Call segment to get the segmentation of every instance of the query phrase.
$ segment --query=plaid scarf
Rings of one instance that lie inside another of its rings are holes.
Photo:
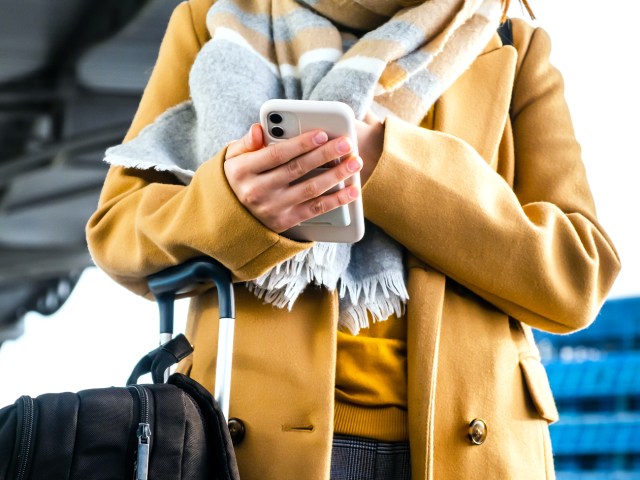
[[[111,164],[146,169],[169,170],[187,185],[195,170],[231,141],[243,136],[251,124],[257,122],[260,105],[269,98],[336,100],[350,105],[359,119],[370,109],[381,118],[393,115],[415,124],[419,123],[439,96],[467,69],[495,32],[501,17],[501,0],[428,0],[418,6],[405,8],[396,0],[218,0],[206,15],[211,38],[197,56],[190,74],[191,99],[167,111],[129,143],[107,149],[105,160]],[[256,295],[277,306],[289,308],[311,282],[340,292],[339,327],[354,334],[374,321],[384,320],[392,314],[402,315],[408,298],[401,246],[373,224],[367,224],[364,239],[354,245],[320,243],[275,267],[247,285]]]

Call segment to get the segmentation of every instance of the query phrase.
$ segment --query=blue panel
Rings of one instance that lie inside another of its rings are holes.
[[[565,418],[561,417],[561,421],[550,427],[554,455],[558,456],[613,455],[635,455],[640,454],[640,442],[634,441],[640,428],[640,415],[630,415],[625,417],[612,416],[586,417],[574,416]]]
[[[589,360],[581,362],[567,362],[553,361],[546,364],[549,380],[556,399],[560,402],[564,400],[595,399],[607,398],[612,400],[619,396],[630,397],[640,397],[640,351],[626,354],[609,354],[598,360]]]

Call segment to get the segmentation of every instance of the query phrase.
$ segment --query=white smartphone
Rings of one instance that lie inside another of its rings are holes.
[[[335,101],[322,101],[274,99],[265,102],[260,109],[260,120],[265,136],[265,144],[269,145],[296,136],[313,129],[320,129],[326,132],[330,139],[342,136],[350,137],[355,148],[357,148],[357,138],[355,130],[355,117],[352,109],[344,103]],[[304,222],[284,232],[285,236],[299,240],[352,243],[361,239],[364,234],[364,218],[361,196],[357,200]],[[360,177],[358,172],[326,193],[331,193],[352,184],[360,188]],[[330,166],[318,168],[301,178],[301,181],[326,171]]]

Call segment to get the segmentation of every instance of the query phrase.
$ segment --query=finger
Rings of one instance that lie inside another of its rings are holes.
[[[253,124],[247,133],[240,139],[232,142],[228,145],[227,152],[225,156],[225,160],[236,157],[242,154],[255,151],[263,147],[263,133],[260,124]]]
[[[314,130],[283,141],[277,142],[265,148],[260,152],[260,156],[255,160],[254,169],[258,172],[265,172],[273,169],[285,164],[296,157],[303,155],[327,143],[328,137],[325,132],[318,130]]]
[[[362,169],[363,165],[362,158],[355,156],[350,156],[335,166],[328,168],[315,170],[310,177],[293,185],[287,189],[283,191],[280,201],[285,205],[289,205],[293,206],[311,200],[324,194],[337,186],[342,182],[346,180]]]
[[[351,185],[332,193],[320,196],[305,202],[292,209],[290,217],[294,223],[290,226],[294,226],[304,221],[306,221],[335,209],[348,204],[356,200],[360,194],[359,188],[355,185]]]
[[[359,187],[351,185],[339,189],[340,184],[362,168],[362,160],[356,156],[351,156],[332,168],[325,169],[315,177],[295,185],[277,190],[267,190],[279,193],[269,195],[268,206],[259,200],[256,210],[257,217],[276,232],[282,232],[306,220],[350,202],[359,197]],[[253,212],[253,208],[247,207]],[[335,187],[336,191],[332,191]]]
[[[265,175],[265,180],[270,188],[279,188],[290,184],[299,180],[314,170],[327,164],[333,161],[344,157],[353,151],[353,142],[347,137],[340,137],[330,141],[314,150],[294,158],[277,168],[272,170]]]
[[[262,182],[259,190],[255,190],[248,195],[247,204],[261,204],[264,208],[260,213],[266,217],[279,217],[283,221],[282,215],[273,212],[291,212],[301,204],[327,193],[338,186],[361,169],[363,165],[362,159],[356,156],[350,156],[338,165],[329,168],[318,169],[312,172],[311,177],[293,185],[287,184],[278,188],[274,188]],[[262,200],[265,200],[264,192],[273,192],[269,196],[267,204]]]

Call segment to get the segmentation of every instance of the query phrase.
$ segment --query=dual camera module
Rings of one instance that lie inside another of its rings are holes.
[[[270,129],[271,135],[276,138],[282,138],[285,133],[284,129],[279,125],[283,122],[283,116],[278,113],[270,113],[268,117],[270,123],[275,124]]]

